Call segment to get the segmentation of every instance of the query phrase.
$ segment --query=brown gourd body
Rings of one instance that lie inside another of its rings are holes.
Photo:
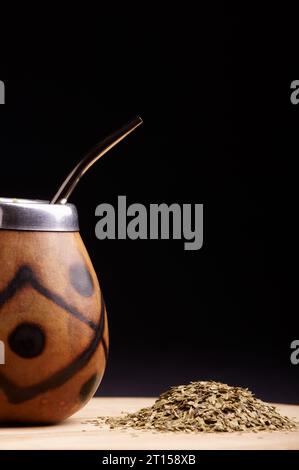
[[[78,232],[37,232],[10,230],[0,230],[0,339],[5,345],[5,364],[0,366],[0,422],[54,423],[65,419],[85,405],[95,392],[103,376],[106,364],[108,347],[108,328],[105,306],[97,278],[85,247]]]

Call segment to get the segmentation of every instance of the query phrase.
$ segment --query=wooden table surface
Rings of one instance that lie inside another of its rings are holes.
[[[232,434],[227,433],[199,434],[195,435],[185,434],[164,434],[132,430],[110,430],[106,428],[100,428],[86,421],[101,416],[117,416],[123,411],[135,411],[142,407],[151,405],[155,400],[147,398],[95,398],[84,409],[65,422],[54,426],[32,427],[18,427],[0,428],[0,450],[15,450],[41,450],[52,449],[69,450],[73,449],[82,450],[171,450],[240,449],[299,449],[299,431],[285,432],[238,433]],[[281,413],[295,419],[299,422],[299,406],[283,405],[276,405]]]

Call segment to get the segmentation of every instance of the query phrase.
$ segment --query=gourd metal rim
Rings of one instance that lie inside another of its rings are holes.
[[[51,232],[79,232],[79,227],[78,214],[75,205],[71,204],[50,204],[49,201],[21,199],[17,198],[0,198],[0,230],[32,231]]]

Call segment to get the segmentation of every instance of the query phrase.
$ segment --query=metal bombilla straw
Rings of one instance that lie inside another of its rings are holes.
[[[120,129],[106,138],[92,149],[78,164],[71,172],[64,181],[55,195],[49,204],[66,204],[70,196],[84,174],[102,157],[134,131],[143,123],[142,117],[138,116],[129,122]]]

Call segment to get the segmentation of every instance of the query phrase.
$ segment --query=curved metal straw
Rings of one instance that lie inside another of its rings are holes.
[[[50,204],[57,204],[55,203],[65,204],[82,177],[91,167],[95,163],[103,156],[124,139],[143,123],[142,117],[138,116],[120,129],[106,138],[91,150],[72,171],[65,180],[55,195]]]

